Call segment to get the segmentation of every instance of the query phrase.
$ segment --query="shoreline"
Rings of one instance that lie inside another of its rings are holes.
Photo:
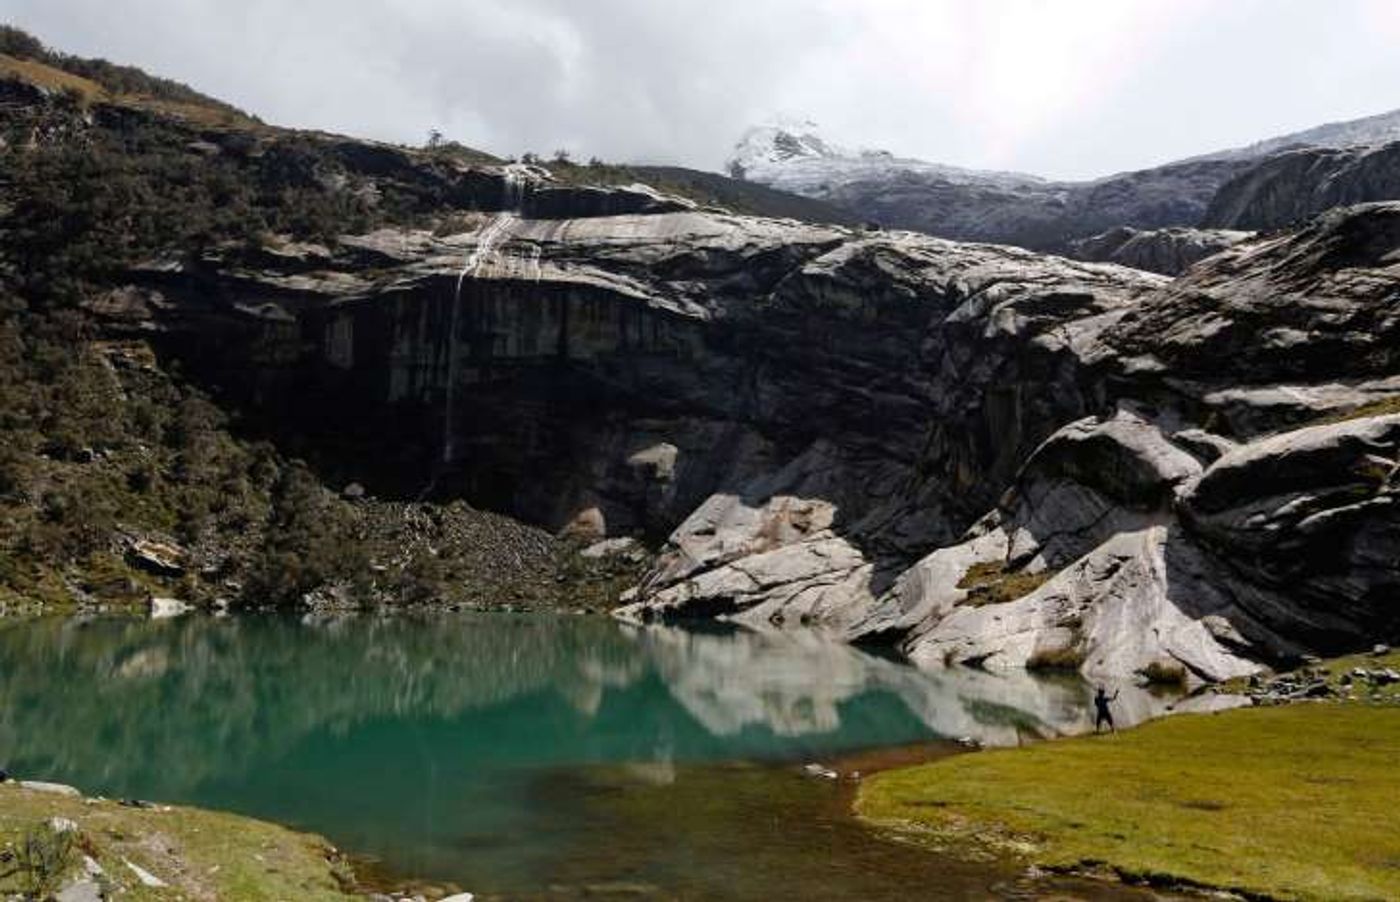
[[[875,832],[948,855],[1006,855],[1033,869],[1168,891],[1252,899],[1382,898],[1400,894],[1400,820],[1385,800],[1400,797],[1400,779],[1390,773],[1400,756],[1400,681],[1390,682],[1400,653],[1336,658],[1257,686],[1254,706],[1226,711],[1159,718],[1120,733],[1069,737],[882,771],[859,783],[851,814]],[[1293,697],[1280,697],[1277,687],[1301,687]],[[1321,685],[1328,686],[1329,697],[1306,697]],[[1297,823],[1297,835],[1272,825]]]
[[[188,898],[260,898],[291,897],[327,901],[357,897],[355,876],[344,854],[323,837],[237,814],[134,800],[117,800],[87,796],[68,784],[12,779],[0,785],[0,835],[7,844],[43,849],[39,860],[21,859],[0,892],[38,892],[42,895],[65,893],[64,898],[97,899],[118,894],[127,899],[168,898],[172,892]]]
[[[939,731],[946,739],[883,743],[868,733],[852,734],[858,744],[845,746],[840,750],[833,746],[831,751],[807,753],[797,749],[790,757],[761,759],[735,758],[758,765],[773,775],[758,781],[748,790],[758,799],[767,798],[764,808],[778,820],[787,821],[790,829],[794,818],[801,820],[815,798],[823,808],[834,806],[840,810],[841,819],[848,821],[852,831],[868,831],[872,819],[860,807],[860,797],[869,785],[878,784],[894,775],[920,769],[964,766],[961,762],[996,755],[1018,756],[1038,754],[1040,749],[1096,742],[1092,737],[1064,738],[1079,729],[1086,729],[1082,709],[1079,714],[1055,722],[1030,720],[1024,725],[1016,724],[1010,733],[999,738],[1007,745],[1027,744],[1029,748],[1013,748],[976,755],[962,754],[978,745],[969,737],[960,743],[957,720],[945,723]],[[1233,688],[1256,693],[1268,700],[1281,697],[1285,686],[1290,694],[1315,694],[1319,672],[1330,672],[1337,690],[1356,695],[1368,684],[1357,679],[1353,672],[1377,672],[1391,664],[1390,659],[1371,656],[1358,656],[1321,667],[1310,667],[1305,675],[1285,675],[1253,687],[1220,687],[1227,691]],[[1025,848],[1010,847],[1010,852],[1019,852],[1019,867],[1012,869],[1021,879],[1033,881],[1035,873],[1081,877],[1109,878],[1126,886],[1132,886],[1144,872],[1140,869],[1124,868],[1112,871],[1112,861],[1092,868],[1076,862],[1070,866],[1058,861],[1032,857],[1027,843]],[[415,892],[433,886],[429,878],[414,878],[415,867],[380,866],[372,857],[351,855],[343,856],[353,863],[358,886],[367,892],[388,890]],[[979,724],[985,725],[993,722],[985,718],[1007,716],[1003,709],[985,706],[967,713]],[[608,766],[620,774],[618,786],[631,785],[637,778],[634,767],[625,762]],[[1069,697],[1076,697],[1081,710],[1088,697],[1078,698],[1088,688],[1076,682],[1078,689],[1062,687],[1057,697],[1062,705]],[[439,616],[446,612],[408,611],[396,609],[377,613],[394,617]],[[686,779],[708,780],[705,766],[684,765],[678,768],[690,774]],[[1169,886],[1180,890],[1193,889],[1192,884],[1184,879],[1149,884],[1155,886]],[[574,776],[568,778],[582,786],[592,778],[583,772],[591,769],[574,767]],[[338,822],[325,820],[318,822],[323,833],[336,836],[339,828],[328,826]],[[859,880],[853,859],[836,865],[846,867],[849,877]],[[690,800],[697,798],[690,789],[678,789],[679,798]],[[929,860],[934,870],[942,867],[949,855]],[[1015,800],[1014,789],[1000,793],[1000,801]],[[1184,696],[1169,700],[1176,709],[1185,708]],[[1161,722],[1174,722],[1176,717],[1150,723],[1146,730],[1156,729]],[[881,827],[888,826],[878,823],[871,835],[887,833]],[[648,772],[645,782],[661,779],[657,773]],[[725,779],[714,784],[716,791],[724,792]],[[174,636],[168,629],[158,629],[157,635]],[[1106,738],[1099,746],[1110,747],[1115,743]],[[580,790],[579,799],[591,798],[590,793]],[[1202,886],[1217,886],[1222,884],[1195,881]],[[908,835],[895,835],[895,841],[908,840]],[[1124,737],[1136,735],[1139,731],[1125,730]],[[473,874],[467,874],[467,882],[477,882]],[[196,614],[191,619],[214,621]],[[540,614],[520,615],[532,620]],[[427,890],[427,898],[434,898],[434,890]],[[1214,703],[1214,698],[1207,695],[1206,704]],[[674,817],[674,805],[668,814],[663,817]],[[985,674],[981,679],[990,680],[995,675]],[[1125,705],[1133,697],[1124,693]],[[1400,702],[1400,685],[1394,688]],[[481,869],[480,874],[495,873],[488,869]],[[639,824],[629,823],[628,828],[633,830]],[[217,817],[217,812],[207,812],[212,817]],[[426,874],[432,868],[421,868]]]
[[[7,876],[12,881],[76,899],[108,898],[116,894],[128,899],[168,898],[171,891],[188,898],[253,899],[296,898],[310,900],[378,899],[468,902],[472,896],[451,882],[402,877],[379,867],[373,859],[340,848],[321,835],[276,822],[211,808],[88,795],[68,784],[11,777],[0,783],[0,838],[8,844],[38,843],[50,860],[41,867],[22,864]],[[0,895],[16,890],[0,877]]]

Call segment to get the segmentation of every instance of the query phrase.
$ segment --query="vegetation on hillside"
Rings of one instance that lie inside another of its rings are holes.
[[[213,252],[225,258],[288,240],[320,242],[389,225],[438,228],[471,205],[480,180],[468,168],[495,160],[438,135],[417,150],[266,127],[184,85],[113,64],[55,53],[22,31],[0,26],[0,407],[0,605],[134,604],[152,596],[252,604],[407,602],[602,605],[637,567],[636,562],[586,561],[539,532],[464,506],[342,499],[344,473],[328,486],[324,460],[308,468],[289,447],[257,440],[274,433],[218,404],[181,365],[129,331],[115,332],[92,312],[140,264],[198,260]],[[760,188],[680,170],[574,165],[562,156],[551,168],[560,182],[608,185],[645,180],[669,191],[755,213],[833,219],[807,201]],[[179,559],[177,567],[143,559],[145,546]],[[213,116],[187,115],[196,106]]]
[[[130,265],[159,255],[196,256],[211,248],[262,243],[275,234],[321,240],[406,215],[404,194],[360,191],[326,141],[289,133],[272,142],[237,136],[222,146],[210,144],[186,123],[147,113],[83,112],[76,97],[60,94],[41,102],[8,106],[0,120],[0,204],[7,210],[0,245],[0,529],[0,600],[129,602],[151,593],[287,604],[338,579],[352,587],[400,588],[393,570],[369,580],[373,557],[365,514],[328,492],[305,466],[286,459],[269,445],[234,438],[229,417],[142,342],[108,341],[82,310]],[[208,577],[152,575],[126,565],[131,542],[151,535],[186,549]],[[427,559],[422,551],[399,554],[412,600],[424,596],[421,578],[454,570]],[[10,50],[35,52],[11,31],[4,34]],[[550,572],[548,549],[526,558]],[[377,529],[382,543],[402,536],[403,528]]]
[[[248,115],[231,105],[207,96],[180,82],[151,75],[136,67],[116,64],[103,59],[88,59],[61,53],[47,48],[39,39],[16,27],[0,24],[0,54],[17,59],[38,63],[95,83],[111,95],[138,98],[204,107],[228,115],[231,119],[248,120]]]
[[[401,197],[373,195],[343,183],[344,169],[314,137],[290,136],[261,147],[232,142],[228,149],[197,143],[198,136],[182,124],[156,116],[129,115],[102,126],[88,127],[70,98],[60,96],[47,105],[5,117],[0,152],[0,196],[10,208],[0,240],[4,271],[16,293],[45,308],[74,306],[90,285],[104,281],[132,263],[165,251],[196,256],[207,248],[224,243],[247,244],[277,233],[317,240],[364,229],[407,214]]]
[[[0,576],[0,609],[81,604],[130,605],[157,596],[252,605],[426,603],[529,606],[543,604],[604,605],[617,577],[608,561],[583,562],[566,546],[537,530],[467,506],[341,498],[300,461],[287,458],[269,443],[237,437],[232,419],[197,388],[166,369],[143,341],[103,339],[77,311],[28,312],[13,295],[0,294]],[[172,550],[171,567],[144,558],[145,545]]]
[[[1326,414],[1320,417],[1314,422],[1308,425],[1325,425],[1370,417],[1385,416],[1400,414],[1400,396],[1392,396],[1379,399],[1350,410]]]
[[[1056,575],[1056,571],[1046,569],[1036,572],[1008,570],[1005,560],[993,560],[972,565],[956,586],[967,591],[966,598],[960,603],[966,606],[977,607],[1011,602],[1032,593]]]

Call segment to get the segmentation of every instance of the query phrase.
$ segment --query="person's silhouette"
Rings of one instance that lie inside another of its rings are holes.
[[[1106,723],[1111,732],[1117,732],[1109,706],[1110,702],[1115,701],[1120,693],[1117,689],[1112,697],[1108,696],[1104,687],[1099,686],[1093,699],[1096,711],[1095,718],[1095,733],[1100,732]]]

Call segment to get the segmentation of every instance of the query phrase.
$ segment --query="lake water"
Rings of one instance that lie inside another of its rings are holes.
[[[1093,885],[1028,883],[1000,865],[962,865],[877,837],[847,816],[852,784],[803,776],[804,762],[838,763],[843,772],[871,765],[881,748],[920,758],[952,753],[954,737],[1004,745],[1084,725],[1087,689],[1076,682],[1047,682],[968,671],[931,674],[805,633],[694,632],[625,626],[600,618],[461,614],[436,618],[351,618],[314,623],[276,617],[142,621],[128,619],[0,621],[0,761],[20,776],[73,783],[89,793],[228,809],[319,833],[397,874],[459,884],[485,898],[940,898],[1129,897],[1131,891]]]

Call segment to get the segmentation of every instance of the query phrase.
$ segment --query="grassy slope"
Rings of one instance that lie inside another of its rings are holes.
[[[239,816],[181,808],[132,809],[109,801],[94,801],[30,791],[11,783],[0,787],[0,848],[14,845],[26,832],[58,816],[76,822],[79,833],[66,871],[80,873],[83,853],[95,858],[124,900],[191,898],[235,900],[332,900],[350,898],[340,883],[351,875],[324,840]],[[145,887],[122,860],[130,861],[170,885],[166,889]],[[0,895],[19,888],[11,880],[0,882]]]
[[[922,767],[880,774],[864,784],[856,807],[864,818],[941,845],[994,846],[1051,868],[1105,867],[1126,877],[1195,883],[1285,899],[1400,899],[1400,730],[1400,708],[1360,705],[1306,704],[1171,718],[1117,736],[1090,737],[959,757]]]
[[[105,103],[142,109],[183,120],[199,126],[247,129],[259,129],[263,127],[258,121],[229,107],[171,98],[162,98],[134,93],[114,93],[95,81],[41,61],[0,54],[0,79],[16,78],[50,91],[74,93],[85,104]]]
[[[17,78],[50,91],[72,90],[82,97],[86,103],[109,99],[108,91],[93,81],[34,60],[21,59],[0,52],[0,78]]]

